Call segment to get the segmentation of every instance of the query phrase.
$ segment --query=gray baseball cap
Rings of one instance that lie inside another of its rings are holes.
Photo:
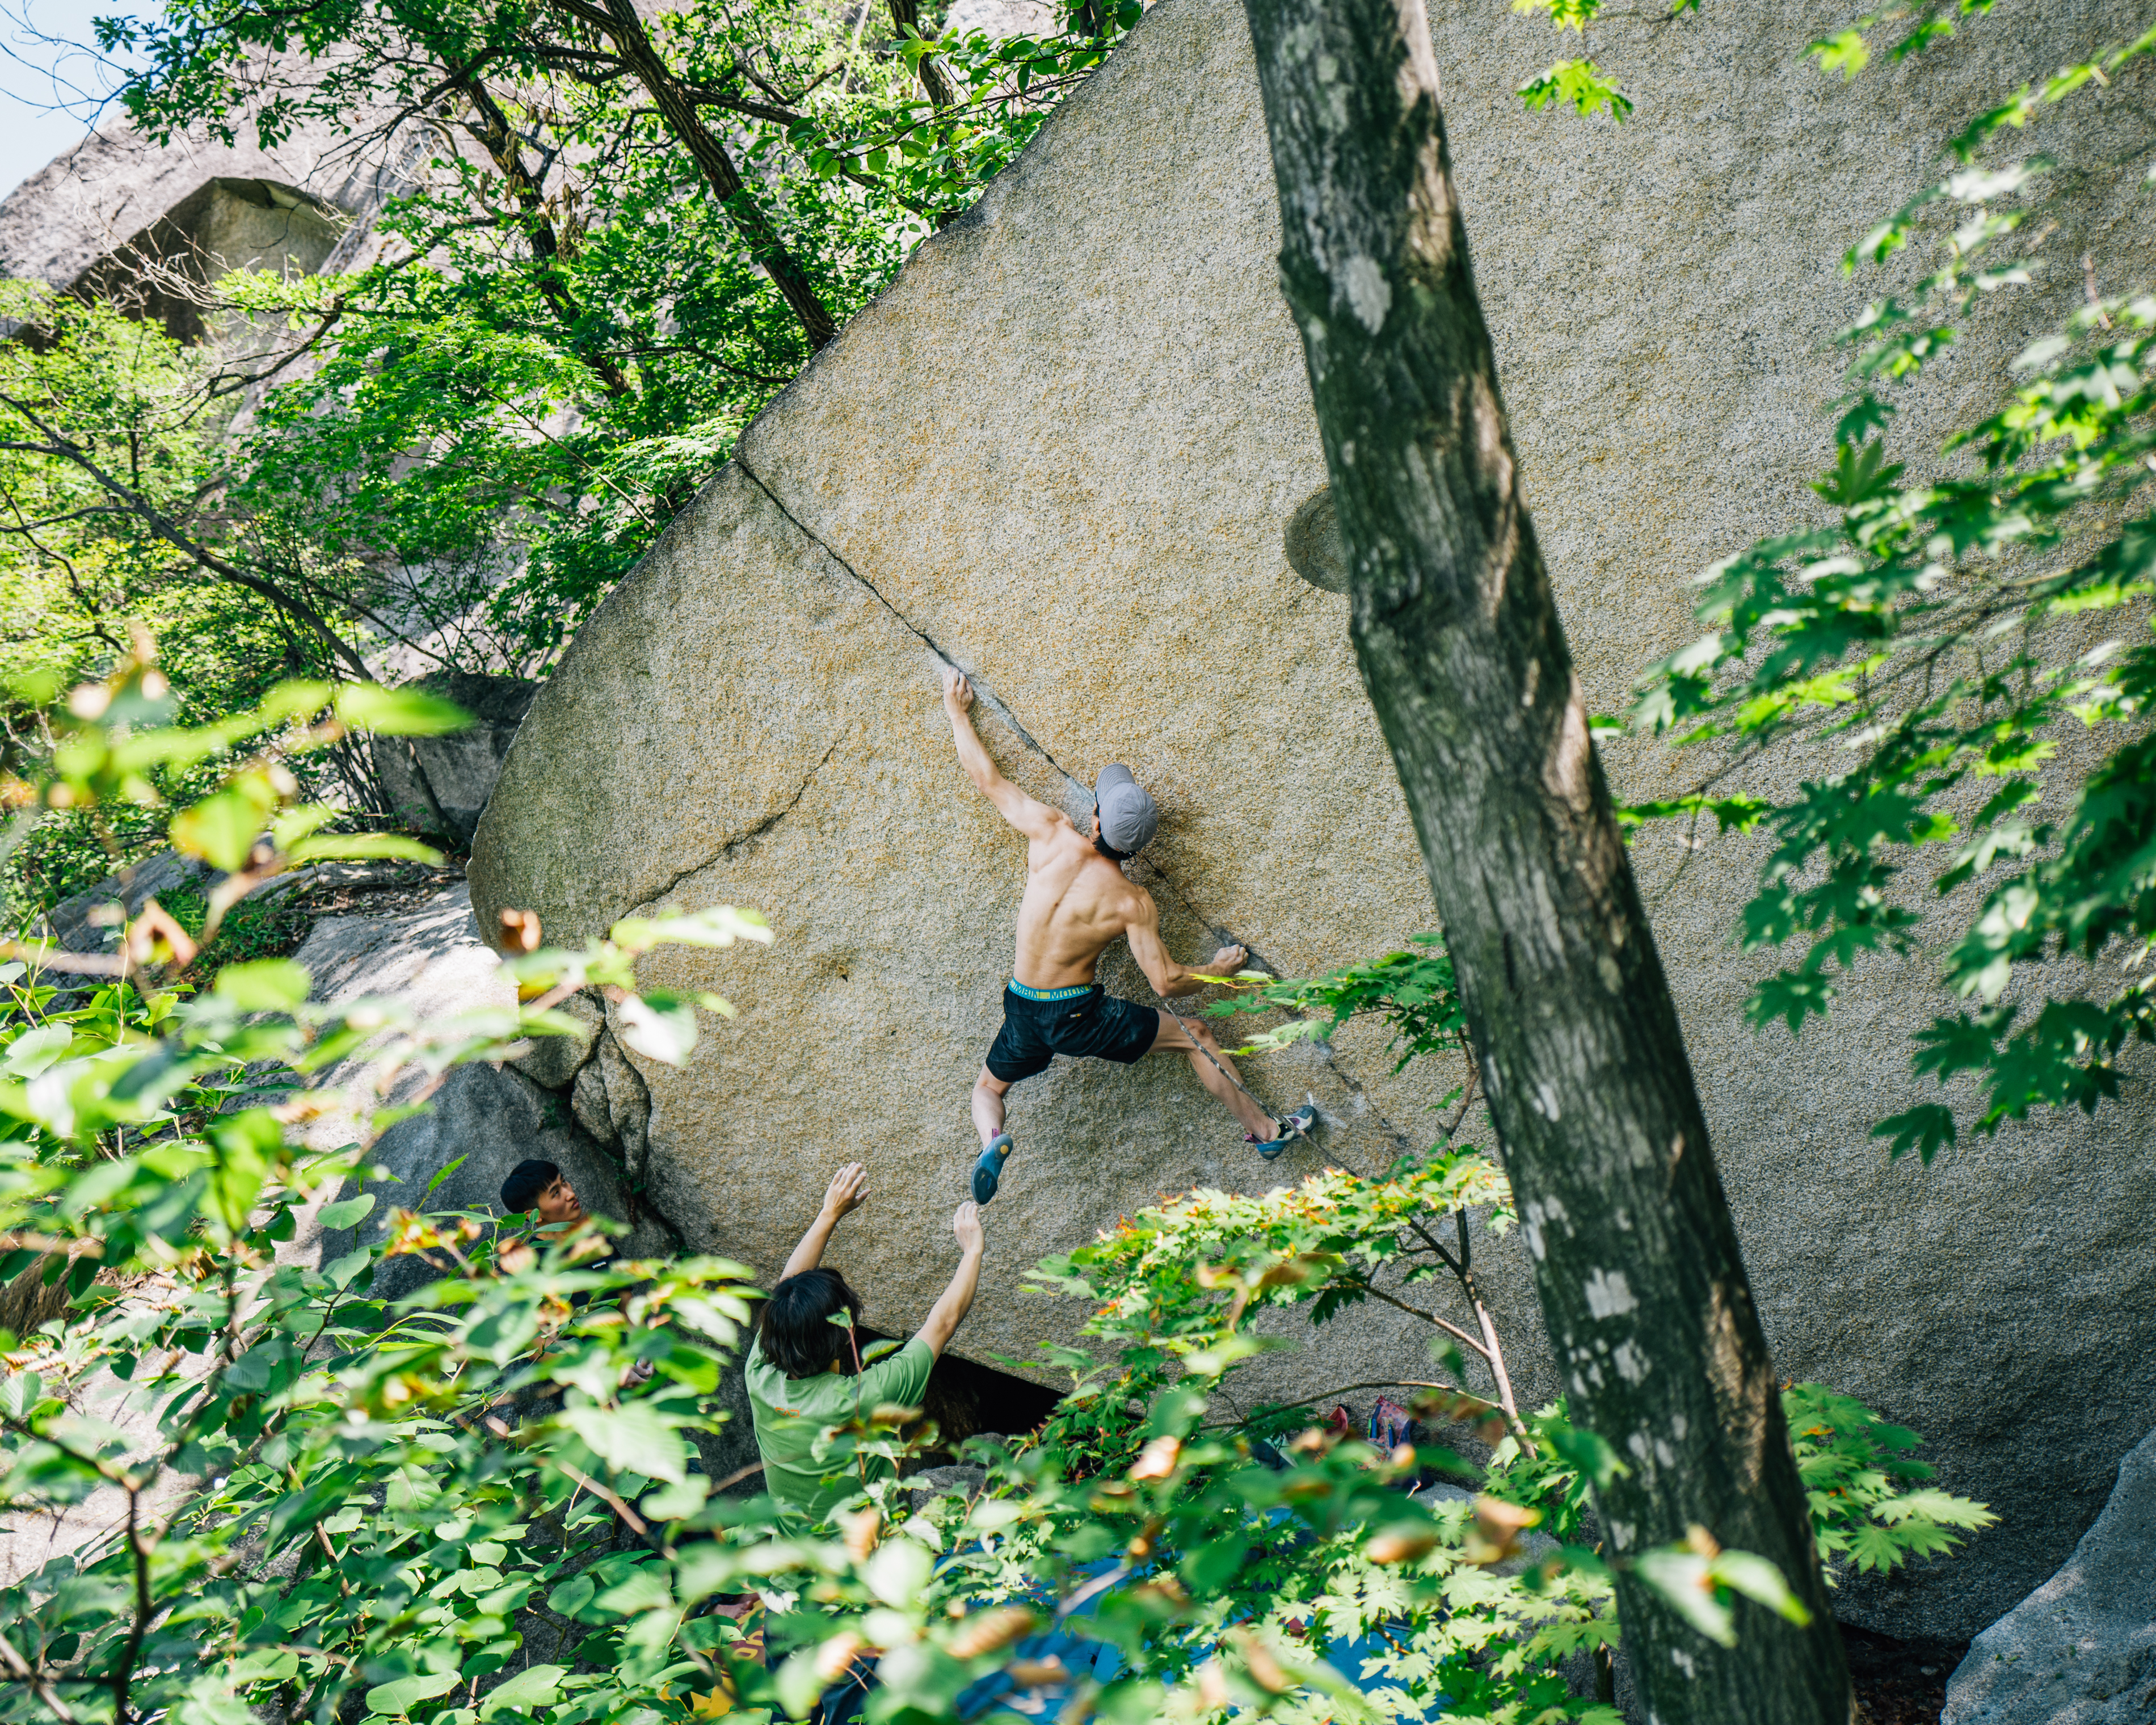
[[[1114,850],[1128,856],[1139,851],[1156,836],[1159,813],[1152,798],[1137,784],[1129,769],[1120,764],[1106,767],[1099,775],[1095,794],[1101,839]]]

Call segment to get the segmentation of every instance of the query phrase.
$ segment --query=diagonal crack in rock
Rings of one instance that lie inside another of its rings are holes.
[[[956,655],[947,651],[904,614],[878,588],[789,509],[768,484],[747,465],[737,451],[733,460],[797,531],[871,595],[900,625],[923,643],[940,663],[964,673],[978,698],[1014,731],[1024,744],[1046,761],[1071,784],[1085,791],[1084,782],[1069,771],[1021,724],[1009,707]]]
[[[657,904],[674,891],[683,880],[738,854],[744,847],[771,831],[793,813],[834,752],[839,738],[834,737],[821,757],[809,771],[786,804],[726,841],[707,857],[676,872],[660,887],[646,896],[637,908]]]

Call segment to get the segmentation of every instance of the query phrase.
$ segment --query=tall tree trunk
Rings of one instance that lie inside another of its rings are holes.
[[[1626,1566],[1617,1581],[1632,1666],[1654,1719],[1741,1725],[1848,1725],[1853,1702],[1763,1341],[1670,996],[1612,810],[1518,477],[1446,156],[1435,60],[1422,0],[1248,0],[1282,215],[1282,286],[1301,332],[1351,570],[1352,630],[1360,667],[1416,824],[1531,1253],[1546,1322],[1581,1423],[1612,1445],[1628,1470],[1595,1494],[1609,1550],[1621,1561],[1703,1528],[1719,1542],[1771,1559],[1814,1615],[1804,1630],[1741,1600],[1733,1650],[1708,1643]]]
[[[935,107],[953,106],[958,97],[946,69],[932,56],[924,54],[915,64],[921,85]],[[922,35],[919,22],[919,0],[887,0],[890,13],[900,39]]]
[[[749,192],[723,142],[703,124],[694,100],[658,50],[631,0],[551,0],[557,12],[600,30],[611,42],[623,64],[644,85],[665,123],[690,154],[762,266],[800,323],[813,352],[828,344],[836,333],[835,321],[767,215]]]

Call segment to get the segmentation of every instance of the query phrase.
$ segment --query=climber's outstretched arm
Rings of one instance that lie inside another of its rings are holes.
[[[1208,985],[1201,978],[1233,976],[1246,961],[1246,950],[1239,945],[1220,948],[1204,967],[1184,965],[1171,958],[1159,934],[1158,907],[1149,893],[1136,889],[1138,903],[1125,921],[1125,932],[1131,953],[1158,995],[1164,999],[1178,998],[1198,993]]]
[[[944,672],[943,698],[962,767],[983,795],[993,803],[1012,826],[1031,840],[1045,839],[1065,819],[1060,813],[1037,801],[1004,778],[978,737],[969,713],[974,697],[966,677],[954,668]]]

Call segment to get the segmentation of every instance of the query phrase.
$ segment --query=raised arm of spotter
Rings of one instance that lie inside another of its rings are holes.
[[[865,1166],[857,1163],[842,1166],[832,1178],[816,1220],[798,1244],[780,1274],[781,1282],[818,1267],[838,1220],[865,1201]]]
[[[916,1336],[939,1358],[975,1299],[984,1250],[984,1237],[978,1205],[969,1199],[961,1204],[953,1217],[953,1230],[961,1248],[961,1260],[947,1289],[932,1308]]]

